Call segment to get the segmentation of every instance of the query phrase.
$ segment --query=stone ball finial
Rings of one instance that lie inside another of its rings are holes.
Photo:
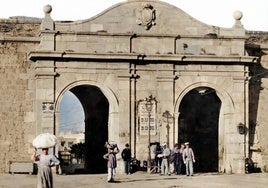
[[[243,13],[242,12],[237,10],[237,12],[236,10],[233,14],[233,18],[237,21],[241,20],[243,16]]]
[[[44,13],[46,14],[50,14],[52,10],[52,6],[50,5],[45,5],[43,9]]]

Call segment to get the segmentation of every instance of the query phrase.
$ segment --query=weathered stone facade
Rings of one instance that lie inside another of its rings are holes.
[[[0,116],[1,120],[0,133],[0,145],[2,151],[0,155],[0,159],[1,163],[0,168],[0,172],[9,172],[9,161],[28,161],[29,157],[31,142],[36,133],[35,128],[35,113],[33,104],[34,104],[35,93],[34,70],[34,64],[29,59],[27,55],[28,52],[37,48],[40,42],[38,34],[40,31],[40,20],[33,21],[32,18],[30,21],[26,19],[18,19],[15,18],[7,20],[0,20],[0,27],[1,32],[0,36],[1,44],[0,48],[1,84],[1,105]]]
[[[246,32],[241,22],[242,15],[239,11],[234,14],[234,26],[230,28],[221,28],[204,24],[196,20],[177,8],[159,1],[142,1],[132,0],[114,6],[93,18],[86,20],[74,22],[54,22],[50,16],[51,6],[46,6],[44,10],[45,16],[42,21],[17,18],[0,21],[1,36],[1,112],[0,144],[2,149],[0,156],[0,172],[9,172],[9,161],[28,161],[32,151],[31,142],[36,135],[43,132],[49,132],[58,134],[59,124],[59,106],[64,92],[70,90],[79,98],[85,110],[85,123],[87,128],[99,124],[106,125],[96,132],[108,132],[102,136],[119,144],[121,149],[126,142],[131,144],[132,153],[140,160],[146,160],[148,151],[148,134],[142,134],[139,106],[139,102],[151,95],[156,98],[156,102],[153,120],[156,132],[150,135],[151,142],[168,142],[170,146],[178,142],[185,141],[178,137],[181,130],[182,109],[181,105],[185,97],[191,92],[195,90],[202,94],[201,90],[213,92],[220,102],[218,117],[217,131],[218,144],[216,148],[218,164],[216,169],[220,172],[235,173],[245,173],[245,159],[249,157],[253,159],[263,171],[267,171],[268,160],[267,145],[268,137],[266,109],[267,93],[266,72],[260,65],[261,60],[265,68],[268,33]],[[162,116],[164,111],[169,111],[174,119],[167,125]],[[97,114],[94,118],[88,108],[95,109],[101,105],[108,109],[93,112]],[[107,119],[101,120],[97,115],[107,113]],[[90,134],[86,134],[86,143],[92,142]],[[101,148],[102,140],[95,139],[96,145]],[[98,96],[102,93],[102,97],[94,99],[86,96]],[[242,125],[242,132],[238,132],[238,125]]]

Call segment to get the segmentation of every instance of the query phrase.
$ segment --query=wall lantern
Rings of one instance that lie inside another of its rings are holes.
[[[153,103],[152,104],[152,99],[148,98],[150,99],[146,99],[146,103],[145,104],[147,112],[150,113],[152,111]]]
[[[238,133],[241,134],[245,134],[245,128],[244,124],[240,123],[239,123],[237,127]]]

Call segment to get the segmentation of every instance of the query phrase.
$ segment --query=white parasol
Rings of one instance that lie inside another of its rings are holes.
[[[57,144],[57,140],[56,136],[49,133],[43,133],[39,135],[33,140],[33,142],[32,143],[34,147],[38,149],[45,148],[49,148],[53,147]]]

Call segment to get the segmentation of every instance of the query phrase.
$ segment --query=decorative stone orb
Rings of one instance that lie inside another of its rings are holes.
[[[243,13],[240,11],[235,11],[233,14],[233,18],[236,20],[241,20],[242,16],[243,18]]]
[[[51,13],[52,9],[52,6],[50,5],[45,5],[43,9],[44,13],[47,14]]]

